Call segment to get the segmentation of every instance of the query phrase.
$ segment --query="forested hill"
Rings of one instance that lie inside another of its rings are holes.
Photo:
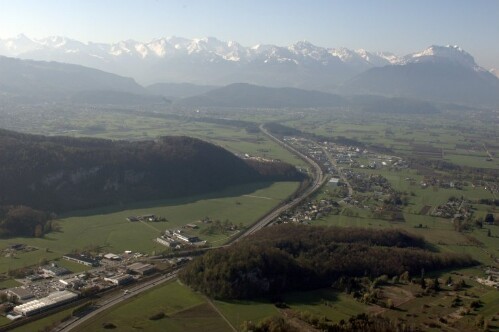
[[[58,212],[135,201],[184,196],[217,190],[228,186],[259,181],[301,179],[302,175],[293,166],[282,163],[268,163],[248,162],[235,156],[222,148],[197,139],[186,137],[163,137],[154,141],[129,142],[87,138],[51,137],[22,134],[0,129],[0,206],[11,205],[24,205],[41,210]]]
[[[229,247],[213,250],[197,258],[182,271],[180,277],[187,284],[211,297],[226,299],[248,299],[280,296],[283,292],[295,290],[306,290],[332,286],[342,278],[365,277],[375,278],[382,275],[397,276],[407,272],[411,275],[419,275],[422,269],[429,271],[471,265],[475,263],[469,256],[446,253],[438,253],[427,250],[427,245],[423,239],[398,230],[377,230],[357,228],[342,228],[283,224],[266,228],[251,236]]]

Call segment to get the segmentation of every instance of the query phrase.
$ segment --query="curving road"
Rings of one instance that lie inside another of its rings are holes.
[[[302,202],[321,187],[327,179],[322,169],[317,162],[302,153],[290,145],[280,140],[265,129],[263,123],[260,127],[260,130],[267,136],[274,141],[299,157],[312,167],[314,176],[313,182],[310,187],[299,196],[288,203],[273,210],[267,214],[235,240],[232,243],[236,242],[247,236],[256,232],[262,228],[267,226],[282,213],[295,207]]]

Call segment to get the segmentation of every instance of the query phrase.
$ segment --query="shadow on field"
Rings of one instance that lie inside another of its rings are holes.
[[[183,197],[163,199],[122,204],[117,204],[105,207],[101,207],[94,209],[80,210],[64,213],[58,216],[58,218],[79,217],[91,216],[98,214],[109,214],[119,212],[124,210],[141,209],[153,208],[160,205],[165,207],[192,203],[201,200],[233,197],[237,197],[255,192],[255,191],[269,187],[276,182],[259,182],[229,187],[218,191]]]

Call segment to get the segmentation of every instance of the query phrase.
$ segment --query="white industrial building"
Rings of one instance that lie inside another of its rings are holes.
[[[24,316],[28,316],[42,312],[51,308],[56,307],[63,304],[68,303],[76,299],[79,296],[76,294],[65,290],[63,291],[58,291],[51,293],[46,297],[31,301],[14,307],[13,311]]]

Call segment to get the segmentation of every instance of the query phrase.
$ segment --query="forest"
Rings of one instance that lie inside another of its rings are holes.
[[[0,206],[11,206],[24,205],[34,209],[52,212],[58,212],[139,201],[185,196],[218,190],[228,186],[255,182],[301,180],[305,177],[291,165],[279,162],[250,162],[239,158],[221,147],[193,138],[179,136],[163,137],[154,140],[137,142],[56,136],[52,137],[24,134],[0,129]]]
[[[30,208],[25,206],[0,206],[0,237],[24,236],[33,237],[40,237],[46,233],[54,230],[57,228],[57,224],[51,220],[52,216],[48,213]]]
[[[318,227],[299,225],[282,224],[267,228],[229,247],[211,251],[196,259],[181,272],[180,279],[194,289],[214,298],[225,299],[278,298],[283,292],[295,290],[306,290],[329,287],[342,277],[367,277],[374,278],[384,275],[393,276],[405,273],[418,274],[423,269],[428,272],[453,267],[469,266],[475,263],[469,256],[431,251],[428,245],[422,238],[408,234],[399,230],[375,230],[356,228]]]

